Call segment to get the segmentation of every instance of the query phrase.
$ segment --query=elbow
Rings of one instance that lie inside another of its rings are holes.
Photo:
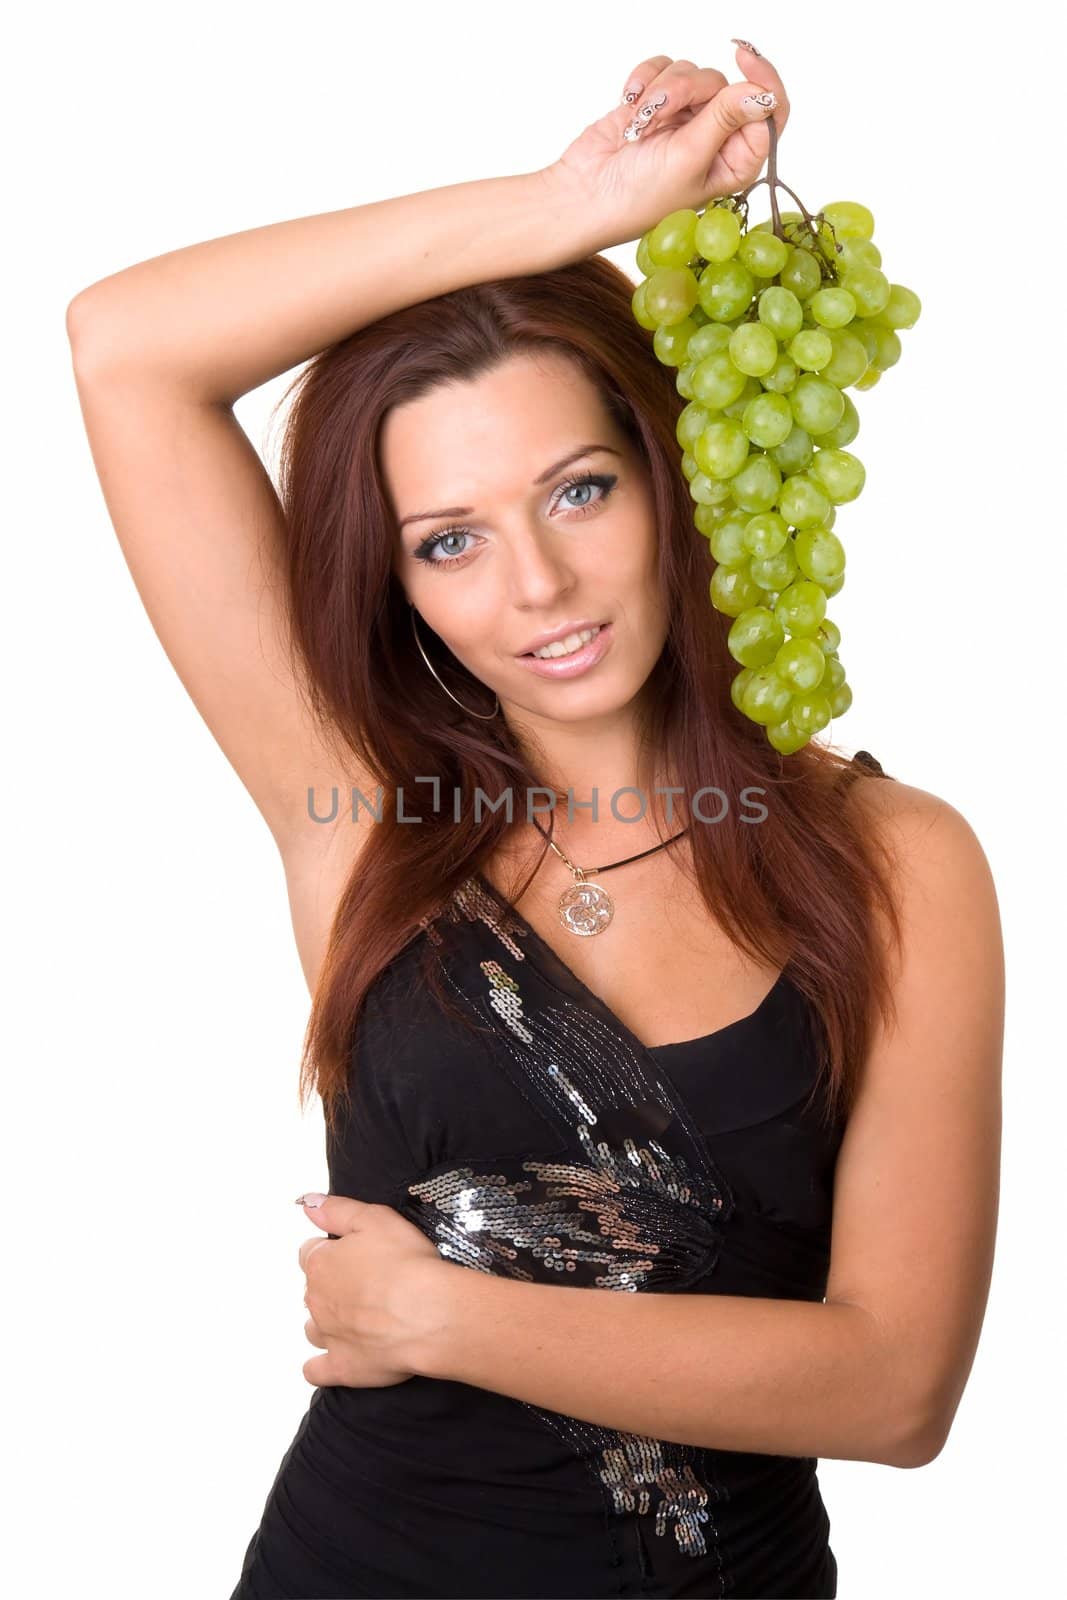
[[[950,1425],[941,1406],[924,1398],[918,1403],[901,1402],[892,1408],[893,1423],[888,1441],[883,1440],[882,1463],[899,1468],[914,1468],[929,1465],[938,1457],[947,1441]]]
[[[94,285],[74,296],[66,308],[65,326],[74,368],[81,379],[96,373],[113,369],[116,363],[117,343],[113,328],[103,318]]]

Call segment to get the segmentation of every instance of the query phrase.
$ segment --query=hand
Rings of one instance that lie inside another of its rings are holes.
[[[437,1273],[455,1271],[420,1230],[391,1207],[329,1194],[318,1208],[305,1207],[305,1214],[326,1232],[340,1235],[336,1240],[311,1237],[300,1245],[299,1261],[308,1281],[304,1302],[312,1314],[304,1326],[308,1340],[326,1353],[306,1361],[302,1374],[315,1386],[381,1387],[401,1383],[416,1373],[411,1354],[433,1315],[432,1285]]]
[[[682,208],[703,209],[709,201],[751,185],[759,175],[770,149],[766,110],[758,104],[744,107],[744,99],[772,92],[778,103],[772,115],[779,134],[786,124],[790,107],[782,81],[766,59],[738,46],[749,79],[731,85],[717,68],[698,68],[690,61],[654,56],[636,66],[628,78],[644,85],[633,104],[621,104],[585,130],[544,174],[588,208],[603,239],[601,249],[637,239],[669,213]],[[666,95],[666,102],[652,116],[633,143],[622,136],[643,105]]]

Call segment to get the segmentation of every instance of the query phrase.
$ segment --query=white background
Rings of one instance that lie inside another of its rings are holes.
[[[1009,962],[1003,1186],[996,1272],[981,1347],[946,1449],[917,1472],[827,1460],[819,1468],[845,1600],[1045,1594],[1062,1580],[1056,1295],[1062,1270],[1062,793],[1053,776],[1063,745],[1062,472],[1062,159],[1056,13],[1025,5],[953,12],[915,3],[823,10],[785,5],[542,4],[517,10],[487,5],[189,4],[164,9],[98,4],[22,9],[12,32],[5,108],[5,589],[9,1037],[2,1139],[8,1311],[4,1318],[5,1580],[19,1598],[107,1593],[114,1600],[227,1600],[279,1461],[310,1398],[298,1245],[312,1230],[293,1198],[326,1182],[320,1110],[297,1111],[296,1068],[308,1007],[274,840],[176,678],[140,605],[102,502],[81,424],[63,319],[69,299],[96,279],[149,256],[255,225],[550,163],[588,123],[615,106],[632,65],[658,51],[738,74],[729,35],[749,37],[779,66],[794,103],[779,170],[811,209],[843,197],[870,205],[889,276],[921,294],[924,310],[897,367],[858,401],[867,488],[836,525],[849,553],[849,585],[831,604],[855,701],[831,731],[841,749],[871,748],[891,774],[948,799],[978,831],[998,881]],[[237,415],[258,446],[282,379],[239,401]],[[607,252],[637,279],[632,246]]]

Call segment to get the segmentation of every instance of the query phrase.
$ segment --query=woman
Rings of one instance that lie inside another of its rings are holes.
[[[630,312],[631,281],[596,252],[754,180],[789,103],[773,66],[739,42],[744,82],[661,55],[640,63],[612,110],[544,171],[433,190],[222,238],[134,266],[83,291],[67,313],[81,403],[103,490],[138,589],[172,662],[272,830],[285,864],[297,940],[313,1001],[301,1086],[323,1096],[331,1195],[302,1197],[321,1232],[302,1246],[314,1394],[275,1480],[232,1596],[835,1595],[837,1570],[815,1472],[819,1455],[915,1467],[940,1451],[969,1373],[985,1307],[996,1223],[1003,976],[996,899],[980,844],[952,806],[820,745],[783,759],[732,705],[725,619],[708,605],[709,547],[696,533],[673,425],[683,401]],[[306,360],[285,432],[280,500],[232,414],[239,395]]]

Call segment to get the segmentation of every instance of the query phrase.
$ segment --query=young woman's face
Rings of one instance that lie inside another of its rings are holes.
[[[382,464],[400,530],[393,568],[419,615],[473,675],[498,693],[503,711],[514,706],[537,718],[571,723],[616,712],[637,696],[661,653],[668,622],[656,575],[658,540],[648,472],[585,375],[562,355],[548,352],[517,356],[475,380],[445,387],[392,410],[382,428]],[[598,660],[572,676],[542,675],[522,658],[543,633],[587,623],[605,625]]]

